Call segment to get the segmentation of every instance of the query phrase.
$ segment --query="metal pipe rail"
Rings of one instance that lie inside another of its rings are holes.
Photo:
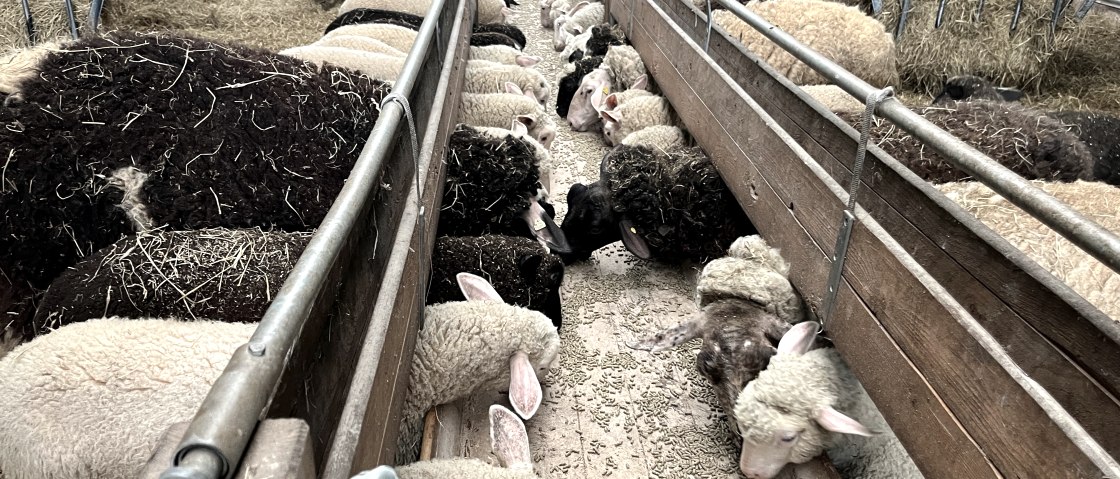
[[[879,105],[875,113],[886,118],[942,155],[956,167],[963,170],[1039,220],[1105,264],[1114,271],[1120,273],[1120,237],[1088,219],[1072,208],[1032,185],[1026,180],[954,136],[942,130],[912,111],[896,99],[890,98]],[[711,0],[717,1],[763,35],[818,72],[827,79],[861,101],[878,90],[850,72],[811,49],[734,0]]]
[[[327,283],[330,271],[359,219],[359,214],[373,193],[405,112],[399,103],[389,102],[383,108],[341,192],[265,314],[248,343],[235,351],[223,373],[214,383],[180,442],[174,457],[174,465],[160,476],[164,479],[215,479],[232,477],[258,423],[266,413],[279,386],[281,377],[310,314],[315,300]],[[445,0],[434,0],[419,31],[391,94],[410,96],[431,47]]]

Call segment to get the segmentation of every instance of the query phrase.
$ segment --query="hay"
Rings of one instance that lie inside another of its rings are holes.
[[[1081,25],[1078,40],[1066,50],[1059,52],[1052,61],[1058,73],[1046,77],[1042,90],[1038,94],[1029,98],[1028,103],[1045,110],[1097,110],[1120,113],[1120,18],[1112,15],[1097,15],[1087,16]]]
[[[984,10],[979,22],[973,20],[980,0],[957,0],[947,4],[941,28],[934,27],[938,2],[934,0],[914,0],[898,48],[898,66],[902,83],[908,87],[931,93],[939,89],[945,78],[960,74],[974,74],[1004,85],[1018,85],[1035,91],[1046,77],[1057,73],[1057,64],[1052,60],[1056,52],[1063,51],[1079,43],[1084,32],[1072,20],[1073,8],[1067,8],[1054,35],[1049,31],[1053,2],[1041,0],[1024,1],[1017,30],[1010,34],[1011,20],[1016,0],[984,0]],[[885,1],[883,11],[878,18],[892,34],[896,31],[901,5],[899,0]]]
[[[103,249],[57,278],[44,295],[35,318],[25,332],[28,337],[46,333],[63,325],[101,317],[118,316],[136,318],[153,317],[202,318],[227,322],[254,322],[260,319],[310,239],[312,232],[283,233],[264,232],[259,229],[205,229],[193,231],[155,231],[127,237]]]
[[[38,42],[41,43],[58,39],[70,39],[68,22],[62,0],[55,1],[29,0]],[[17,48],[23,48],[31,45],[28,38],[22,7],[18,0],[8,1],[0,11],[0,51],[6,51]],[[89,1],[74,1],[75,14],[79,27],[83,25],[88,17]]]

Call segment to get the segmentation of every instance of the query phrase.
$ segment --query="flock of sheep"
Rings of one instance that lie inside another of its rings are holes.
[[[236,347],[244,343],[338,193],[413,43],[429,3],[404,0],[345,0],[318,38],[272,51],[180,33],[118,31],[13,50],[0,59],[0,151],[8,149],[0,167],[0,269],[7,284],[0,298],[10,303],[0,363],[0,474],[10,479],[135,477],[167,427],[190,418]],[[739,467],[749,478],[772,478],[787,464],[807,461],[827,450],[841,471],[854,478],[921,476],[836,352],[825,345],[787,275],[790,265],[758,235],[707,156],[691,139],[621,30],[604,23],[601,2],[539,0],[541,27],[553,30],[553,48],[570,67],[554,81],[532,67],[542,58],[525,52],[525,34],[505,22],[517,4],[479,0],[457,127],[451,136],[428,303],[412,363],[395,464],[408,466],[367,471],[359,477],[535,477],[524,424],[543,404],[539,377],[559,355],[563,268],[618,240],[640,259],[707,262],[695,286],[701,312],[682,324],[632,342],[633,349],[660,351],[701,337],[697,368],[709,382],[743,444]],[[1120,161],[1116,116],[1102,113],[1043,112],[1014,103],[1021,95],[978,78],[963,75],[947,81],[935,105],[917,112],[1115,230]],[[900,56],[884,27],[855,8],[819,0],[781,0],[747,5],[874,85],[898,84]],[[512,411],[496,404],[490,410],[492,446],[503,468],[472,459],[418,461],[423,415],[428,409],[484,391],[508,390]],[[1009,218],[999,199],[901,132],[882,122],[873,129],[876,143],[1019,246],[1039,241],[1041,226]],[[568,213],[557,226],[550,192],[551,145],[560,128],[599,132],[611,151],[601,159],[599,181],[567,190]],[[723,10],[713,20],[847,121],[858,121],[862,106],[785,53]],[[1120,318],[1120,279],[1101,264],[1078,260],[1076,248],[1033,257],[1107,314]],[[546,106],[552,101],[567,125],[557,125]]]

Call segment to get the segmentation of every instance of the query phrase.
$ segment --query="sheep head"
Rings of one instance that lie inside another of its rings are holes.
[[[834,408],[848,402],[852,394],[847,391],[838,364],[839,359],[832,348],[809,350],[815,338],[818,323],[809,321],[793,326],[780,340],[775,356],[771,358],[769,366],[747,385],[736,401],[734,413],[743,442],[740,459],[740,469],[748,477],[754,479],[769,479],[775,477],[787,463],[805,463],[825,451],[836,439],[836,433],[869,436],[873,434],[864,426]]]
[[[597,92],[608,94],[612,87],[609,72],[602,68],[596,68],[581,79],[579,87],[571,101],[566,118],[573,129],[577,131],[590,131],[599,121],[599,113],[593,104],[592,97]]]

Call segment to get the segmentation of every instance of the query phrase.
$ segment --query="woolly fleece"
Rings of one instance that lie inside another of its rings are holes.
[[[880,87],[899,84],[894,41],[882,25],[856,8],[823,0],[783,0],[763,2],[754,1],[747,3],[747,7],[801,42],[874,86]],[[827,80],[727,10],[717,10],[712,13],[714,22],[780,73],[799,85],[824,84]]]
[[[361,8],[377,9],[400,12],[421,16],[426,15],[431,6],[431,0],[344,0],[338,10],[339,15]],[[495,23],[504,23],[505,19],[502,10],[505,6],[504,0],[478,0],[476,24]]]
[[[0,361],[0,443],[0,468],[7,479],[129,479],[136,478],[164,432],[173,424],[190,420],[235,349],[246,342],[257,325],[214,322],[183,322],[162,319],[130,320],[111,318],[71,324],[21,346]]]
[[[515,84],[524,92],[532,91],[542,105],[546,102],[551,92],[551,87],[545,76],[535,69],[480,60],[468,60],[463,92],[469,93],[505,93],[505,82],[511,82]]]
[[[655,151],[666,152],[678,148],[684,147],[688,141],[685,132],[678,127],[665,125],[654,125],[633,132],[624,137],[621,144],[628,146],[645,146]],[[624,93],[643,91],[645,90],[628,90]]]
[[[322,68],[346,68],[371,78],[389,82],[396,80],[404,66],[405,58],[400,56],[356,50],[349,48],[315,45],[309,45],[282,50],[278,53],[312,63]]]
[[[593,56],[581,59],[575,62],[573,70],[569,72],[559,79],[557,91],[556,112],[562,118],[567,117],[569,108],[575,95],[578,90],[583,77],[601,65],[603,61],[603,56]]]
[[[470,47],[470,60],[483,60],[510,65],[517,65],[517,58],[526,54],[514,47],[503,45],[489,45],[487,46],[474,46]]]
[[[560,347],[558,334],[551,321],[541,313],[510,305],[491,301],[468,301],[432,305],[425,309],[424,326],[418,335],[409,378],[409,387],[402,413],[396,464],[406,464],[418,460],[424,413],[431,407],[451,402],[483,390],[498,391],[508,387],[510,378],[509,359],[516,351],[525,351],[541,379],[555,358]]]
[[[619,121],[603,121],[603,133],[609,145],[616,145],[624,138],[631,133],[655,125],[675,125],[674,116],[671,105],[667,99],[657,95],[631,97],[627,102],[619,104],[617,108],[617,113],[620,117]]]
[[[474,126],[505,128],[509,128],[516,117],[521,116],[529,116],[532,120],[532,124],[528,128],[530,135],[544,144],[556,136],[556,123],[541,106],[537,101],[524,95],[508,93],[461,93],[461,100],[459,121]]]
[[[759,235],[738,238],[730,247],[729,256],[713,260],[704,267],[697,280],[696,297],[698,304],[702,307],[721,300],[730,298],[746,300],[789,324],[795,324],[805,320],[806,310],[800,297],[787,277],[789,267],[776,248],[770,248]]]
[[[374,23],[382,23],[395,25],[414,30],[418,30],[424,20],[422,16],[402,12],[368,8],[358,8],[341,14],[328,25],[324,31],[325,34],[343,26],[359,24]]]
[[[845,112],[855,116],[858,118],[865,109],[864,105],[838,86],[834,85],[807,85],[800,87],[808,94],[830,111],[835,112]]]
[[[406,52],[410,51],[415,41],[417,31],[396,25],[380,23],[372,23],[370,24],[355,24],[343,26],[333,30],[322,37],[326,38],[345,35],[350,36],[359,36],[371,38],[378,40],[401,52]]]
[[[404,58],[407,54],[381,41],[372,38],[353,35],[339,35],[337,36],[325,37],[310,45],[316,46],[339,47],[351,49],[365,52],[378,53]]]

